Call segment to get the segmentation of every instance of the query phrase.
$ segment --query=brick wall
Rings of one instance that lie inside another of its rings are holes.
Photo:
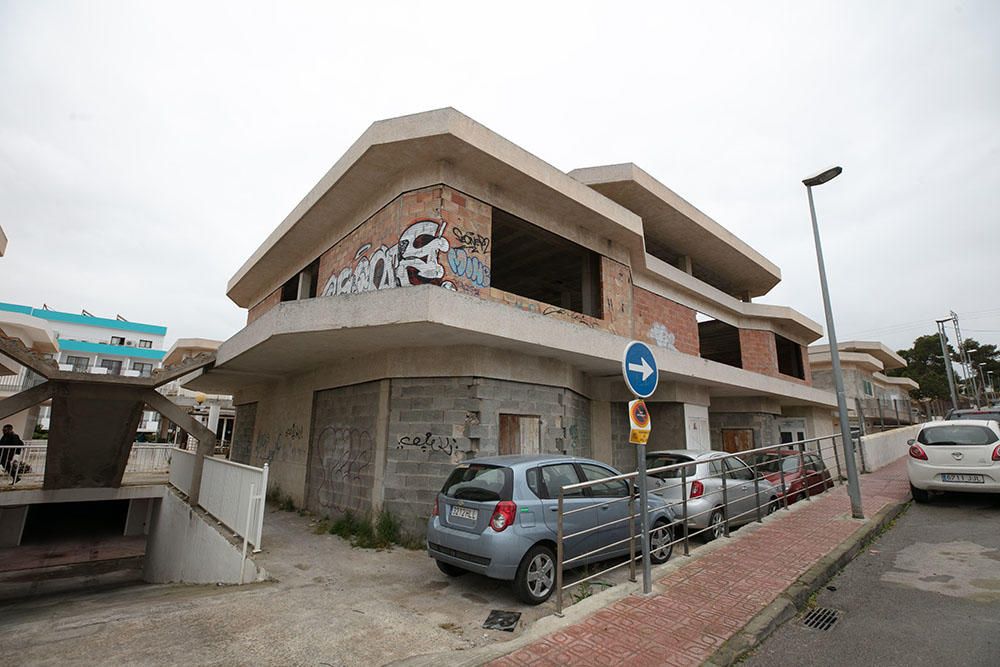
[[[775,377],[779,377],[777,362],[777,354],[774,334],[769,331],[745,329],[739,329],[742,369]]]
[[[279,288],[266,297],[260,302],[248,310],[247,317],[247,324],[249,324],[274,307],[280,302],[281,289]]]
[[[696,317],[696,311],[646,290],[636,287],[634,291],[634,322],[633,337],[658,346],[697,356],[700,355],[698,328]]]

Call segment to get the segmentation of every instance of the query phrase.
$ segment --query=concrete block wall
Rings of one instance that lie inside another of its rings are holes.
[[[780,443],[778,421],[782,416],[768,413],[750,412],[715,412],[709,411],[709,419],[711,445],[713,450],[724,450],[722,429],[751,429],[753,433],[753,447],[756,448]]]
[[[696,314],[694,310],[646,290],[636,287],[634,291],[635,312],[633,337],[654,345],[696,356],[700,355],[699,335]]]
[[[250,465],[254,431],[256,423],[257,402],[235,406],[235,420],[230,452],[230,460]]]
[[[373,509],[373,482],[375,475],[377,439],[377,422],[379,418],[379,382],[370,382],[361,384],[315,392],[306,483],[306,508],[321,515],[333,515],[350,511],[359,516],[370,516]]]

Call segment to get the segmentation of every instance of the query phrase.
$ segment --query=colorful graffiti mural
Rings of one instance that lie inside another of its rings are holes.
[[[323,289],[323,296],[360,293],[412,285],[431,284],[454,290],[454,284],[444,280],[445,268],[439,260],[439,254],[448,252],[451,247],[444,235],[447,223],[430,219],[422,219],[414,222],[402,232],[396,244],[390,247],[382,245],[370,254],[372,243],[363,244],[355,254],[353,265],[334,271]]]

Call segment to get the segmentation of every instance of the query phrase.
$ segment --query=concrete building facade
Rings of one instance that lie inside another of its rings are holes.
[[[630,338],[652,344],[660,369],[660,385],[649,402],[653,425],[651,448],[711,447],[733,451],[779,442],[783,420],[797,420],[806,436],[829,435],[833,396],[812,386],[805,348],[822,335],[820,326],[790,308],[753,303],[781,280],[777,266],[633,164],[561,172],[451,108],[374,123],[230,280],[228,296],[248,311],[247,326],[219,347],[215,365],[187,383],[189,389],[233,395],[237,414],[231,458],[253,464],[270,463],[271,482],[299,504],[321,513],[392,511],[419,532],[445,475],[455,463],[470,456],[503,453],[562,452],[594,457],[628,470],[634,466],[634,449],[627,444],[626,391],[620,369],[622,351]]]
[[[851,427],[863,426],[868,433],[883,430],[887,428],[918,423],[921,419],[917,403],[911,400],[910,391],[918,389],[920,385],[910,378],[887,376],[885,372],[907,366],[906,361],[882,343],[875,341],[844,341],[838,343]],[[814,385],[821,388],[834,391],[830,350],[829,344],[809,346],[808,354]],[[835,423],[839,423],[834,413]]]

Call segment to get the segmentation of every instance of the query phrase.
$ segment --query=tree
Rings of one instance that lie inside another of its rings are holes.
[[[940,340],[938,334],[928,334],[915,339],[912,348],[905,350],[899,350],[898,354],[906,360],[907,366],[903,368],[890,370],[887,374],[897,377],[907,377],[914,380],[920,385],[919,389],[912,391],[911,395],[918,399],[935,399],[950,400],[950,392],[943,358],[941,356]],[[949,355],[955,356],[955,351],[949,344]]]

